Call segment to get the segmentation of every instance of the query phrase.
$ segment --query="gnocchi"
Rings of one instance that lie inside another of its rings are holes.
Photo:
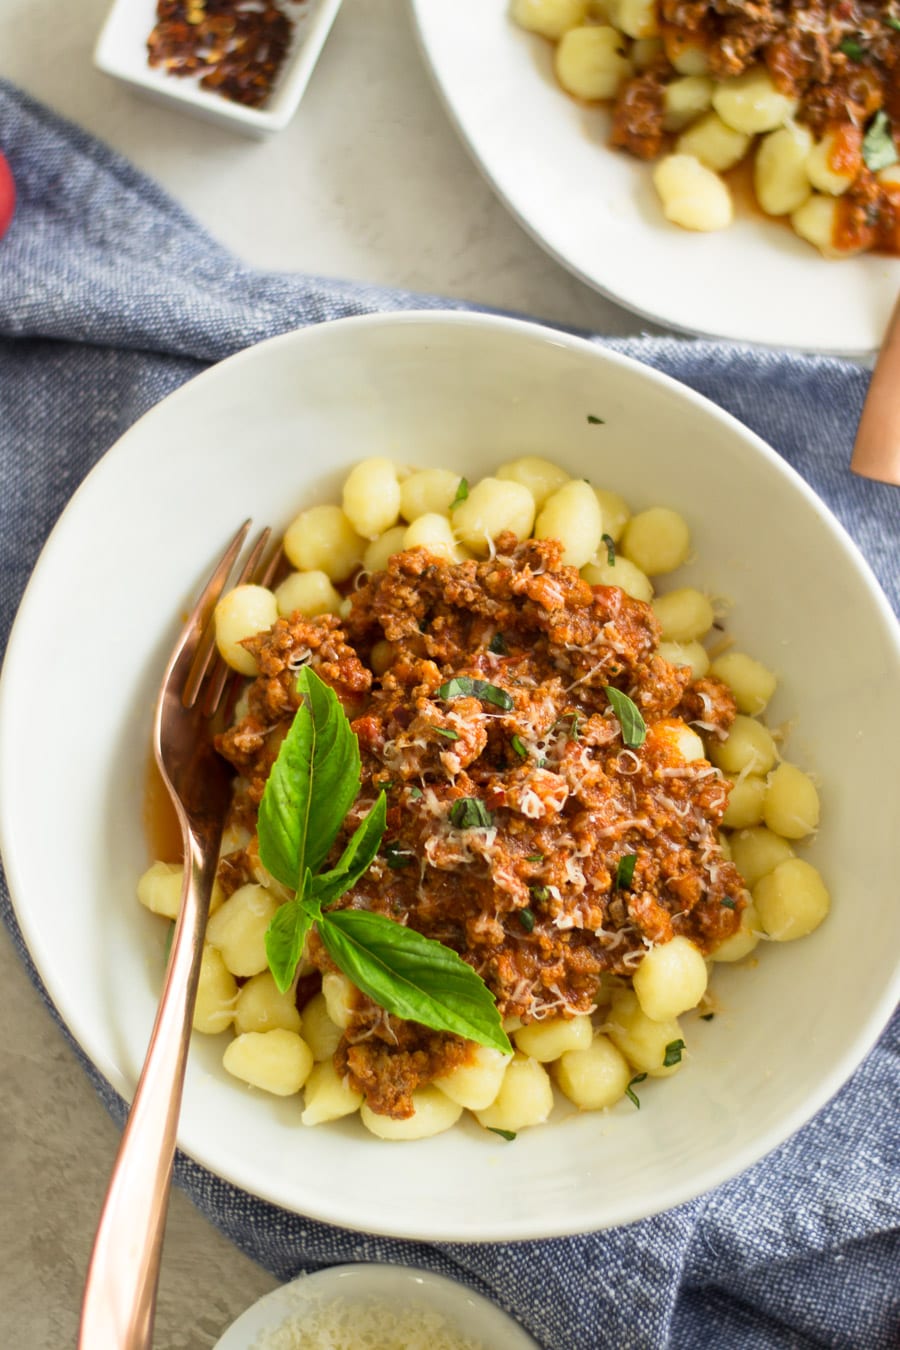
[[[828,257],[844,257],[867,248],[900,253],[900,201],[894,176],[900,154],[900,128],[888,115],[896,78],[893,39],[865,40],[866,113],[846,98],[846,80],[863,56],[858,21],[850,11],[836,17],[829,7],[811,14],[796,7],[771,29],[737,6],[724,27],[714,4],[662,6],[650,0],[513,0],[510,17],[522,28],[555,42],[555,71],[560,88],[579,100],[600,100],[614,105],[610,143],[644,160],[655,160],[652,178],[665,219],[686,230],[704,232],[728,228],[735,214],[726,174],[741,162],[751,163],[755,199],[766,215],[788,218],[796,234]],[[815,77],[790,73],[807,69],[811,43],[825,62]]]
[[[523,584],[558,607],[560,578],[569,577],[580,598],[618,588],[612,611],[632,597],[631,622],[643,623],[676,688],[709,677],[737,710],[726,730],[700,717],[691,726],[679,715],[650,717],[637,746],[677,779],[695,771],[717,784],[723,803],[710,838],[720,867],[731,868],[732,891],[721,898],[723,940],[704,943],[678,931],[675,904],[668,906],[670,933],[637,944],[622,967],[598,980],[593,1007],[505,1018],[511,1052],[473,1043],[409,1090],[407,1109],[390,1110],[364,1093],[357,1031],[369,1005],[360,989],[332,965],[321,971],[307,946],[291,985],[282,993],[269,968],[266,932],[290,891],[273,880],[259,859],[259,841],[240,813],[224,832],[222,854],[229,862],[214,886],[202,957],[193,1029],[208,1035],[229,1034],[222,1066],[251,1088],[298,1100],[298,1119],[309,1127],[352,1116],[380,1140],[423,1140],[451,1128],[466,1111],[486,1130],[508,1136],[546,1122],[561,1098],[582,1112],[615,1109],[644,1076],[665,1078],[680,1069],[694,1024],[681,1023],[705,1002],[711,970],[750,956],[762,938],[788,942],[812,932],[826,917],[831,900],[815,866],[795,855],[794,845],[818,829],[820,802],[812,777],[780,754],[779,743],[762,719],[778,687],[775,672],[749,654],[727,645],[712,658],[704,642],[716,619],[711,598],[697,587],[665,583],[692,555],[690,526],[675,510],[650,504],[635,512],[617,492],[584,481],[549,459],[531,455],[508,461],[492,475],[468,484],[455,472],[438,468],[407,471],[380,457],[366,459],[348,474],[341,505],[320,505],[300,513],[289,527],[291,571],[264,597],[236,595],[240,622],[221,648],[234,668],[249,673],[244,638],[265,636],[253,624],[272,624],[277,613],[301,624],[323,614],[344,614],[359,579],[384,572],[392,555],[413,548],[431,556],[428,572],[463,561],[469,589],[480,557],[503,569],[511,564],[494,543],[506,531],[563,560],[564,574],[529,565]],[[581,741],[577,712],[562,736],[556,722],[537,737],[524,707],[498,700],[485,715],[507,709],[517,720],[505,752],[513,765],[550,793],[567,746]],[[503,881],[524,887],[530,906],[517,911],[516,939],[530,933],[545,911],[567,920],[561,885],[586,893],[585,873],[576,854],[548,886],[540,878],[543,852],[520,859],[522,874]],[[410,725],[410,743],[426,745],[440,715],[444,734],[436,752],[452,776],[469,718],[458,715],[445,685],[426,696],[426,663],[417,670],[416,709],[426,704],[423,729]],[[183,871],[180,862],[155,862],[138,880],[138,900],[169,923],[178,917]],[[367,666],[376,680],[403,670],[405,638],[389,628],[365,647]],[[641,844],[632,839],[615,870],[602,919],[638,884]],[[487,625],[483,674],[504,669],[512,637]],[[561,805],[531,789],[514,802],[524,822],[551,818]],[[624,774],[641,761],[630,747],[619,752]],[[406,868],[403,854],[387,856],[387,871]],[[238,717],[249,717],[253,700],[242,695]],[[632,27],[642,24],[640,5],[632,5]]]

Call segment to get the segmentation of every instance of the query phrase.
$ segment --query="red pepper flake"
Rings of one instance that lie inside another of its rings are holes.
[[[156,25],[147,42],[149,64],[177,76],[201,75],[200,85],[240,104],[258,108],[265,104],[275,84],[289,48],[295,21],[271,0],[158,0]]]

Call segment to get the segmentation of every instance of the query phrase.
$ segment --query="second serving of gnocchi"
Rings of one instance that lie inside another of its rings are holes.
[[[754,962],[757,944],[801,939],[823,922],[830,904],[825,882],[804,853],[819,824],[819,791],[766,717],[777,673],[731,638],[720,603],[676,576],[692,549],[690,523],[663,504],[633,513],[611,484],[594,485],[543,459],[526,456],[471,484],[451,469],[405,469],[384,458],[365,459],[346,478],[341,500],[303,509],[284,532],[285,567],[274,588],[238,586],[217,607],[217,641],[223,657],[247,682],[218,748],[236,773],[206,937],[194,1029],[226,1037],[224,1068],[245,1086],[297,1100],[297,1120],[312,1126],[352,1116],[381,1140],[414,1140],[447,1130],[465,1114],[504,1139],[547,1121],[557,1101],[585,1111],[646,1109],[660,1079],[683,1071],[718,1006],[710,982],[719,963]],[[270,842],[284,774],[315,761],[314,734],[326,746],[308,841]],[[182,869],[177,857],[155,861],[138,883],[140,902],[169,921],[177,917]]]
[[[750,166],[755,199],[763,214],[788,220],[795,233],[831,258],[871,249],[900,254],[900,10],[895,0],[849,0],[838,5],[816,0],[798,4],[791,0],[714,0],[511,0],[511,16],[522,27],[554,42],[554,69],[562,89],[579,100],[607,102],[612,106],[611,145],[654,164],[652,177],[665,219],[690,231],[713,231],[729,226],[734,216],[733,193],[726,174],[743,162]]]

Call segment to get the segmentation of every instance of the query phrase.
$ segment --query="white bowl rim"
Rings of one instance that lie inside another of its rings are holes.
[[[128,451],[131,429],[151,418],[163,402],[169,407],[201,382],[213,380],[223,370],[264,360],[273,347],[314,342],[321,331],[347,327],[376,329],[388,325],[475,328],[501,330],[529,341],[550,343],[645,375],[650,381],[662,384],[752,446],[826,524],[847,565],[852,568],[882,620],[900,674],[900,626],[878,582],[850,535],[796,470],[754,432],[715,403],[665,373],[601,344],[532,321],[472,311],[440,310],[407,310],[352,316],[292,330],[250,346],[199,373],[144,413],[102,456],[73,495],[44,544],[19,606],[24,610],[37,572],[55,553],[60,534],[59,525],[72,512],[86,486]],[[669,1211],[735,1178],[795,1134],[839,1091],[876,1043],[900,1000],[900,959],[890,981],[885,982],[868,1016],[803,1101],[716,1166],[710,1166],[702,1187],[688,1178],[672,1182],[649,1196],[622,1204],[598,1226],[606,1229]],[[31,958],[68,1031],[97,1072],[129,1102],[135,1086],[110,1081],[100,1063],[104,1057],[65,991],[55,990],[48,957],[27,906],[17,900],[22,885],[4,803],[14,795],[15,767],[8,755],[6,738],[0,736],[0,848],[13,908]],[[365,1227],[339,1204],[326,1211],[315,1206],[299,1211],[313,1219],[354,1230],[417,1240],[483,1242],[545,1239],[585,1232],[584,1224],[567,1222],[565,1215],[518,1222],[515,1233],[501,1222],[477,1232],[436,1227],[424,1213],[421,1221],[379,1228]],[[179,1144],[180,1151],[200,1168],[276,1206],[286,1208],[276,1189],[249,1182],[239,1167],[217,1172]],[[0,676],[0,728],[14,716],[11,672],[18,663],[17,621],[13,624]]]

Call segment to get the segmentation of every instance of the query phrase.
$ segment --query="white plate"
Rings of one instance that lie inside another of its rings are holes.
[[[837,1090],[878,1035],[900,991],[900,846],[895,765],[884,747],[900,743],[900,641],[885,600],[849,541],[808,488],[749,431],[694,393],[645,367],[586,342],[532,325],[470,314],[408,314],[347,319],[275,338],[215,366],[149,411],[109,452],[75,495],[42,552],[14,626],[0,685],[0,841],[9,884],[27,945],[63,1020],[100,1072],[127,1098],[133,1091],[151,1028],[162,977],[166,925],[137,905],[134,886],[148,859],[141,822],[152,707],[165,660],[194,594],[242,516],[284,527],[301,506],[337,498],[349,466],[370,453],[455,468],[472,478],[516,455],[551,451],[571,473],[617,489],[637,508],[665,502],[690,519],[697,560],[678,577],[734,599],[729,626],[741,645],[779,671],[772,722],[797,719],[790,749],[822,782],[823,826],[810,855],[827,877],[836,901],[826,924],[800,944],[766,944],[754,969],[718,969],[714,986],[725,1011],[713,1023],[685,1026],[690,1059],[675,1077],[643,1084],[640,1112],[624,1100],[607,1113],[580,1115],[560,1100],[553,1123],[506,1142],[468,1120],[440,1137],[409,1144],[381,1143],[353,1119],[304,1130],[299,1098],[276,1099],[243,1086],[221,1068],[225,1038],[194,1037],[179,1132],[181,1149],[221,1177],[284,1208],[347,1227],[424,1240],[511,1240],[594,1230],[667,1209],[736,1174],[791,1133]]]
[[[515,1322],[490,1301],[461,1284],[426,1271],[375,1263],[332,1267],[310,1275],[304,1275],[266,1295],[245,1312],[219,1340],[213,1350],[253,1350],[260,1337],[274,1333],[290,1321],[303,1328],[303,1318],[335,1299],[349,1306],[356,1301],[386,1303],[401,1310],[409,1308],[441,1314],[448,1329],[483,1343],[485,1350],[540,1350],[535,1341]]]
[[[698,236],[664,221],[647,165],[607,147],[609,116],[604,109],[581,105],[564,94],[552,76],[552,44],[517,27],[508,16],[508,0],[410,0],[422,48],[449,113],[474,158],[502,200],[534,238],[572,273],[614,300],[652,321],[692,333],[812,351],[861,355],[879,347],[900,285],[900,259],[873,255],[828,262],[784,226],[744,210],[729,230]]]

